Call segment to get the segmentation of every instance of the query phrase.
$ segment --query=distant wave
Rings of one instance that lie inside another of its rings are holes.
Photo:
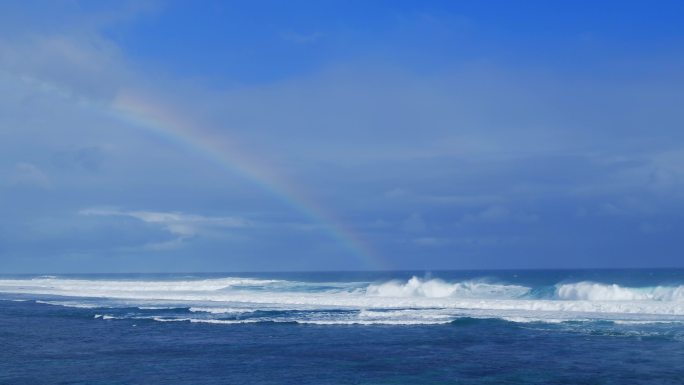
[[[311,324],[445,324],[464,317],[493,318],[515,322],[556,322],[605,320],[630,324],[684,321],[684,286],[625,287],[616,284],[592,282],[566,282],[548,286],[530,287],[483,279],[473,279],[453,282],[415,277],[405,280],[392,280],[381,282],[310,282],[232,277],[205,279],[84,279],[39,277],[31,279],[0,279],[0,291],[6,299],[31,299],[37,303],[96,311],[99,319],[145,319],[166,322],[182,321],[221,324],[267,322],[293,322]]]
[[[224,289],[239,286],[260,286],[281,282],[277,280],[266,280],[247,278],[230,277],[213,279],[189,280],[104,280],[78,279],[67,279],[50,276],[44,276],[32,279],[0,280],[0,292],[15,288],[24,292],[45,290],[78,293],[84,293],[139,292],[162,291],[210,291]]]

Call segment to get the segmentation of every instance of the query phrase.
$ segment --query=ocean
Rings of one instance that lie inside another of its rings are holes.
[[[684,269],[632,270],[550,270],[272,273],[180,274],[0,275],[0,384],[680,384],[684,384]]]

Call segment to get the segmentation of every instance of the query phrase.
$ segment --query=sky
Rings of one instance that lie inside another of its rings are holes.
[[[684,267],[684,31],[684,3],[677,1],[521,1],[135,1],[69,1],[3,1],[0,5],[0,273],[187,272],[353,270]]]

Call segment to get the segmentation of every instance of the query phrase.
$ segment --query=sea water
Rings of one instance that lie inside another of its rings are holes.
[[[0,276],[0,384],[42,384],[65,383],[100,384],[146,383],[189,384],[555,384],[684,384],[684,269],[655,270],[564,270],[389,272],[255,273],[211,274]]]

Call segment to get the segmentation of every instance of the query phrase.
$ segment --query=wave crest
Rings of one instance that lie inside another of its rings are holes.
[[[615,284],[605,284],[585,281],[574,283],[557,285],[556,290],[556,295],[557,299],[570,300],[603,301],[684,301],[684,285],[676,286],[661,286],[637,288],[625,287]]]
[[[424,280],[414,276],[404,283],[396,280],[387,282],[380,284],[372,284],[367,287],[366,294],[371,296],[386,297],[415,297],[438,298],[456,297],[461,298],[518,298],[529,293],[531,289],[527,287],[515,285],[494,284],[477,281],[469,281],[449,283],[439,279],[434,279]]]

